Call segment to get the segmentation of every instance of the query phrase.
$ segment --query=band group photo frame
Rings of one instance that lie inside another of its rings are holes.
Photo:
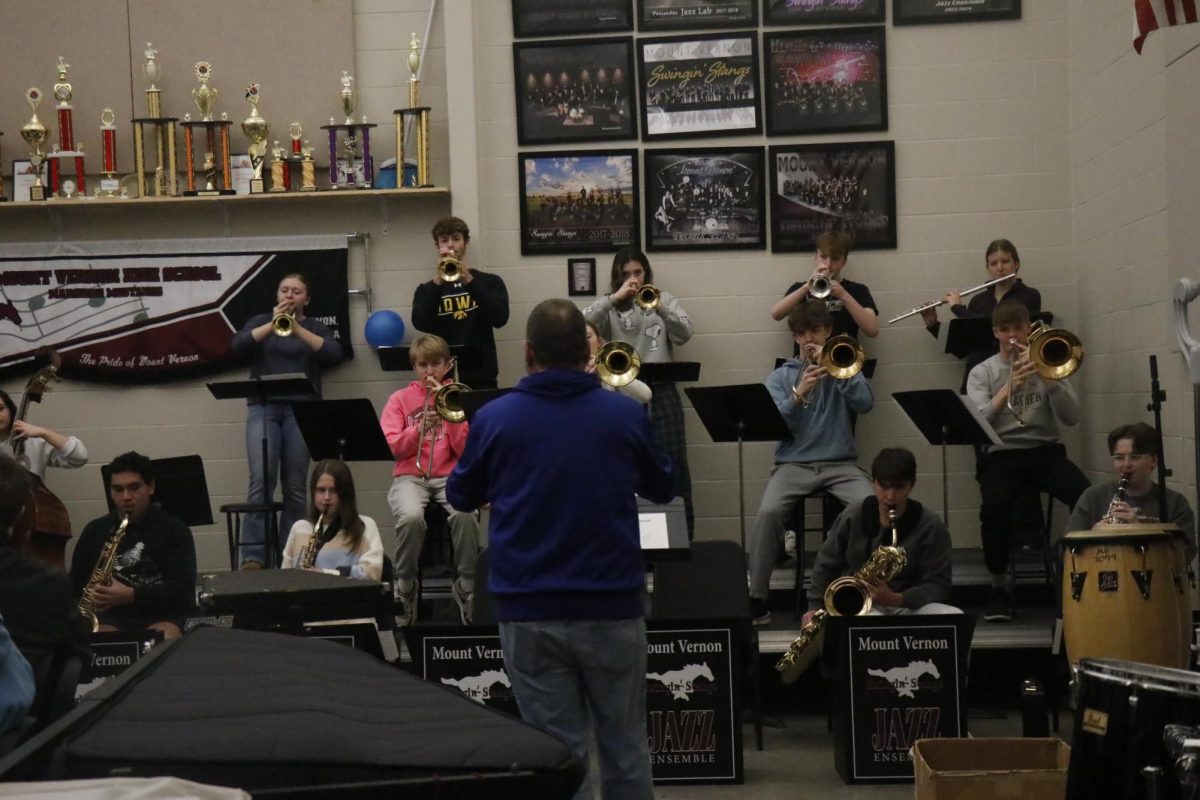
[[[632,0],[589,0],[585,4],[575,0],[512,0],[512,14],[515,37],[531,37],[599,33],[629,32],[633,30]]]
[[[758,40],[755,30],[690,36],[639,39],[637,43],[640,79],[643,141],[675,138],[751,134],[761,133],[761,95],[758,76]]]
[[[745,249],[762,249],[766,247],[764,148],[760,147],[649,149],[644,151],[645,213],[646,246],[648,250]]]
[[[605,37],[558,42],[518,42],[513,44],[518,134],[519,145],[636,139],[638,134],[634,80],[633,41],[631,37]]]
[[[759,0],[637,0],[637,19],[639,32],[690,30],[758,26]]]
[[[775,26],[800,26],[826,24],[885,22],[885,0],[857,0],[851,3],[844,0],[804,0],[800,3],[793,0],[765,0],[763,15],[764,25]]]
[[[892,10],[893,25],[934,24],[1021,19],[1021,0],[957,0],[953,3],[948,3],[943,0],[892,0],[893,4]]]
[[[766,129],[768,135],[806,134],[882,130],[888,128],[885,26],[858,26],[772,33],[764,35],[766,102]]]
[[[814,144],[790,144],[771,147],[769,153],[771,212],[771,243],[773,252],[809,252],[814,251],[816,236],[829,229],[843,229],[853,235],[855,249],[887,249],[897,247],[895,172],[895,149],[893,141],[864,141]]]
[[[640,225],[637,151],[632,149],[616,150],[528,152],[518,155],[520,195],[521,249],[522,255],[591,253],[617,250],[623,247],[640,245]]]

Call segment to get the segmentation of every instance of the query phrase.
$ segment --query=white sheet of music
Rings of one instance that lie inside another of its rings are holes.
[[[664,550],[669,548],[667,521],[667,513],[638,513],[641,548],[645,550]]]

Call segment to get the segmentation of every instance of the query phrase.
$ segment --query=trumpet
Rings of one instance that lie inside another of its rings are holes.
[[[795,682],[817,656],[818,650],[812,645],[822,630],[827,616],[858,616],[868,614],[872,607],[872,584],[877,581],[890,582],[904,569],[907,563],[906,551],[899,546],[895,508],[888,507],[888,515],[892,534],[891,544],[878,546],[854,575],[841,577],[831,582],[823,595],[824,608],[817,610],[775,666],[785,684]]]
[[[618,388],[632,382],[637,376],[640,370],[641,360],[639,355],[633,347],[627,343],[618,341],[610,341],[603,345],[595,354],[595,371],[600,380],[609,385]]]
[[[453,283],[461,280],[463,273],[463,266],[461,261],[453,257],[448,256],[443,258],[438,262],[437,269],[437,274],[444,282]]]
[[[825,273],[821,272],[817,272],[808,280],[809,295],[817,299],[823,299],[829,296],[832,290],[830,277]]]
[[[1034,366],[1035,372],[1044,379],[1059,380],[1067,378],[1080,368],[1084,355],[1084,349],[1080,340],[1075,334],[1060,328],[1047,328],[1043,322],[1037,321],[1031,328],[1027,341],[1028,351],[1027,358]],[[1022,427],[1026,424],[1023,415],[1017,411],[1012,399],[1014,387],[1012,374],[1010,370],[1006,407]],[[1019,344],[1015,338],[1010,338],[1009,345],[1014,349]],[[1018,361],[1012,361],[1014,372]]]
[[[272,320],[272,330],[275,335],[286,337],[293,334],[296,323],[294,309],[290,308],[274,316]]]
[[[654,285],[650,284],[642,284],[636,291],[634,295],[634,303],[644,311],[650,312],[656,310],[660,303],[660,293]]]

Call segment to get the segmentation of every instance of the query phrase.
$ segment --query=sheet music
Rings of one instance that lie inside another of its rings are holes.
[[[667,521],[666,513],[659,512],[655,513],[638,513],[641,546],[642,550],[664,550],[669,548]]]

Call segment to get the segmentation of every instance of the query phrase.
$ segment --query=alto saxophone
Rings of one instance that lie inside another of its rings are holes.
[[[93,632],[98,631],[100,623],[94,609],[96,587],[109,584],[112,578],[117,552],[126,533],[130,517],[126,515],[102,549],[93,571],[81,594],[79,605],[80,614],[90,623]]]
[[[888,515],[892,533],[891,544],[878,546],[854,575],[841,577],[831,582],[824,593],[823,601],[825,608],[816,611],[775,666],[784,683],[794,683],[811,664],[818,651],[810,646],[821,632],[827,616],[855,616],[868,614],[872,607],[871,585],[878,580],[888,582],[903,570],[908,559],[903,548],[899,547],[895,508],[888,508]]]
[[[321,527],[324,515],[324,510],[319,515],[310,538],[304,547],[297,561],[297,567],[301,569],[313,569],[317,553],[320,546],[321,536]]]

